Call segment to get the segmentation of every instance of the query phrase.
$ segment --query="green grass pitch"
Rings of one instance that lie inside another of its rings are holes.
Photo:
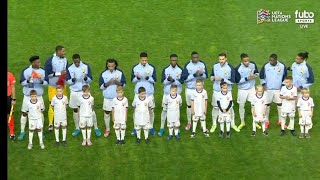
[[[158,81],[155,86],[155,129],[159,131],[163,87],[160,80],[162,69],[169,64],[169,53],[179,54],[179,63],[182,67],[189,60],[191,51],[198,51],[202,60],[206,63],[210,73],[219,52],[227,52],[229,61],[234,67],[240,62],[239,53],[246,52],[257,63],[259,71],[271,53],[277,53],[279,58],[289,67],[292,63],[297,53],[307,50],[309,54],[308,63],[312,66],[316,79],[311,89],[311,95],[314,99],[316,107],[320,106],[319,77],[320,68],[317,61],[320,56],[319,24],[320,18],[319,13],[320,5],[318,1],[230,1],[193,1],[189,0],[167,1],[152,0],[148,1],[82,1],[78,0],[60,1],[19,1],[9,0],[8,5],[8,70],[14,73],[19,82],[22,68],[29,66],[29,56],[36,54],[40,56],[42,64],[54,51],[56,45],[61,44],[65,46],[69,63],[73,53],[79,53],[83,61],[89,63],[93,71],[92,95],[95,99],[99,129],[104,130],[102,105],[103,101],[102,93],[98,86],[99,75],[104,69],[106,58],[113,57],[119,61],[119,68],[124,71],[127,81],[125,95],[132,103],[134,86],[130,81],[131,69],[133,65],[139,62],[139,52],[148,51],[150,63],[156,66]],[[232,131],[231,139],[219,139],[217,130],[209,139],[200,134],[194,139],[190,139],[190,134],[183,129],[186,123],[186,104],[183,90],[182,96],[184,101],[181,114],[181,142],[167,142],[166,136],[161,138],[157,136],[151,138],[151,144],[135,144],[135,138],[130,136],[132,125],[132,108],[130,108],[126,134],[126,144],[122,146],[115,146],[115,136],[113,128],[111,136],[97,138],[93,135],[93,147],[81,147],[82,136],[72,137],[74,126],[71,109],[68,109],[68,130],[67,134],[68,148],[54,148],[54,133],[47,131],[47,111],[45,111],[45,150],[40,150],[36,134],[34,138],[34,147],[31,151],[27,150],[28,134],[23,141],[8,142],[8,179],[15,179],[130,179],[276,179],[320,179],[320,147],[319,110],[315,108],[314,126],[311,132],[312,139],[300,139],[287,133],[283,138],[279,136],[280,128],[276,125],[277,119],[275,105],[271,109],[269,137],[264,137],[259,130],[255,138],[251,137],[251,121],[248,102],[246,106],[247,126],[239,133]],[[279,10],[292,16],[289,23],[265,23],[257,26],[256,13],[260,8],[274,11]],[[308,29],[303,29],[293,22],[295,9],[315,12],[315,24],[310,25]],[[23,96],[21,86],[17,83],[17,103],[15,107],[15,130],[17,135],[20,130],[20,110]],[[208,78],[205,82],[205,88],[208,92],[210,105],[212,93],[212,84]],[[236,124],[239,125],[238,104],[234,107],[236,115]],[[236,98],[237,87],[233,85],[233,97]],[[207,120],[207,126],[211,127],[211,115]],[[44,97],[48,109],[47,92]],[[207,111],[211,114],[211,105]],[[296,120],[297,133],[299,128]]]

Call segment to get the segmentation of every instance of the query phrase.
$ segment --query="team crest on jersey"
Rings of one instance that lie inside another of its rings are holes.
[[[304,73],[304,69],[302,68],[301,67],[300,73],[303,74]]]
[[[310,102],[308,102],[308,108],[310,106]]]
[[[228,75],[228,71],[226,70],[224,70],[224,75],[227,76]]]
[[[91,105],[91,101],[88,101],[88,104]]]
[[[147,74],[150,75],[150,70],[147,70]]]
[[[251,73],[252,71],[253,73],[253,68],[249,68]]]
[[[82,72],[83,73],[85,73],[85,69],[83,67]]]
[[[145,106],[147,106],[147,103],[144,103]]]
[[[115,76],[116,79],[119,79],[119,75],[117,73]]]
[[[181,74],[177,72],[176,75],[176,77],[180,77]]]
[[[40,108],[40,106],[38,104],[37,107],[38,111]]]
[[[282,71],[281,70],[281,67],[278,67],[278,72]]]
[[[262,100],[261,103],[264,104],[264,100]]]

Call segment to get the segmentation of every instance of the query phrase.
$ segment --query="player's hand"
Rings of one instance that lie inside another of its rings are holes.
[[[203,75],[203,71],[201,70],[197,70],[196,74],[197,72],[197,76],[202,76]]]
[[[223,111],[225,114],[227,112],[225,108]]]
[[[39,81],[40,84],[43,84],[44,82],[41,78]]]
[[[141,79],[141,75],[138,73],[137,72],[136,77],[139,81]]]
[[[71,79],[73,81],[71,82],[76,82],[76,78],[75,77]]]
[[[172,82],[176,81],[170,76],[168,76],[167,79],[168,81]]]
[[[214,81],[215,79],[214,75],[213,77],[212,75],[210,78],[211,81]]]
[[[149,78],[149,76],[147,76],[146,75],[145,80],[148,80]]]
[[[87,75],[85,75],[84,80],[85,81],[87,81],[88,77],[87,79]]]
[[[61,71],[61,75],[62,75],[66,74],[66,70],[62,70],[64,71]]]
[[[255,75],[250,75],[250,77],[249,75],[247,79],[251,80],[255,79]]]
[[[215,81],[221,81],[223,79],[221,77],[215,76],[214,80],[215,78]]]
[[[11,104],[14,105],[16,104],[16,101],[15,100],[11,100]]]

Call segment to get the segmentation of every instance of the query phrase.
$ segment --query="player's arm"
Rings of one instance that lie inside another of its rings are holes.
[[[207,99],[205,99],[205,109],[204,113],[206,116],[207,112]]]
[[[13,106],[16,102],[16,90],[15,85],[16,81],[14,76],[12,75],[13,78],[11,82],[11,96],[12,100],[11,103]]]
[[[24,69],[21,74],[20,81],[20,82],[22,86],[28,86],[30,78],[31,78],[31,76],[29,77],[25,74],[25,70],[27,69]]]
[[[128,112],[128,100],[126,103],[126,109],[125,122],[127,122]]]
[[[151,76],[146,76],[145,79],[149,82],[153,84],[157,81],[156,74],[156,69],[153,65],[149,65],[153,68],[153,72]]]
[[[49,79],[48,75],[44,70],[44,73],[42,74],[40,82],[43,86],[48,85]],[[43,75],[44,77],[42,80]]]
[[[45,71],[48,77],[54,77],[55,76],[55,72],[53,72],[52,67],[52,62],[53,56],[49,57],[45,63]]]
[[[119,81],[115,81],[115,84],[119,86],[123,86],[123,88],[126,84],[126,79],[124,74],[121,70],[121,78],[119,83]]]
[[[191,99],[191,114],[194,115],[195,114],[194,107],[194,101],[195,100]]]
[[[134,67],[132,68],[131,79],[132,83],[136,83],[135,84],[141,80],[141,77],[140,77],[138,72],[135,72]]]
[[[85,74],[85,76],[83,80],[88,83],[92,82],[93,79],[91,69],[89,64],[85,64],[87,65],[87,74]]]
[[[206,79],[208,77],[208,73],[207,68],[205,63],[203,61],[204,67],[204,72],[203,73],[199,75],[202,79]]]
[[[255,117],[256,117],[256,113],[255,108],[253,103],[251,106],[252,115]]]
[[[308,72],[307,83],[303,85],[303,88],[309,88],[314,82],[314,76],[311,66],[310,67],[307,63],[306,65],[308,69]]]
[[[220,101],[218,99],[217,103],[218,107],[221,112],[224,112],[224,110],[222,109]]]
[[[103,79],[102,72],[99,78],[99,86],[101,90],[103,90],[107,87],[105,87],[104,78]]]
[[[232,106],[233,102],[231,99],[229,102],[229,104],[226,110],[224,111],[228,112]]]
[[[74,73],[72,77],[71,75],[70,70],[71,67],[72,69],[72,65],[71,65],[67,68],[67,72],[65,73],[67,73],[66,78],[67,83],[70,85],[71,85],[75,84],[76,80],[75,76],[74,78]]]
[[[171,79],[169,78],[170,76],[168,77],[166,77],[165,71],[165,67],[162,72],[162,75],[161,82],[165,85],[171,84],[171,81],[170,80],[172,79],[175,80],[171,77]]]

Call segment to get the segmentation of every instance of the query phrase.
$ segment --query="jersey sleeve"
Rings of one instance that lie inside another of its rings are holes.
[[[179,96],[179,105],[181,108],[182,104],[182,99],[180,95]]]
[[[93,96],[91,101],[92,105],[91,103],[92,107],[94,104],[94,99]]]
[[[205,91],[204,95],[204,99],[207,100],[208,98],[207,91]]]
[[[191,98],[192,102],[193,101],[195,97],[194,93],[192,93]]]
[[[132,103],[132,107],[134,107],[135,109],[136,105],[136,99],[135,97]]]
[[[126,100],[125,107],[128,108],[128,99],[126,97]]]
[[[113,110],[115,106],[115,102],[116,100],[114,99],[116,98],[112,99],[112,108]]]
[[[297,102],[297,103],[296,107],[299,108],[300,108],[301,104],[301,98],[299,98]]]
[[[68,99],[69,98],[65,97],[65,104],[68,105],[69,103]]]
[[[49,104],[53,107],[54,107],[55,99],[55,97],[53,97],[51,101],[51,104]]]
[[[294,91],[293,92],[293,97],[297,97],[298,93],[297,92],[297,88],[295,87],[293,87]]]
[[[41,101],[40,106],[41,111],[44,111],[45,109],[43,101],[42,103]]]
[[[231,91],[229,94],[230,101],[234,100],[233,99]]]
[[[279,94],[281,95],[279,96],[283,96],[284,94],[284,87],[285,87],[284,85],[281,89]]]
[[[312,98],[311,100],[311,105],[310,103],[312,109],[313,107],[314,109],[314,102]]]

